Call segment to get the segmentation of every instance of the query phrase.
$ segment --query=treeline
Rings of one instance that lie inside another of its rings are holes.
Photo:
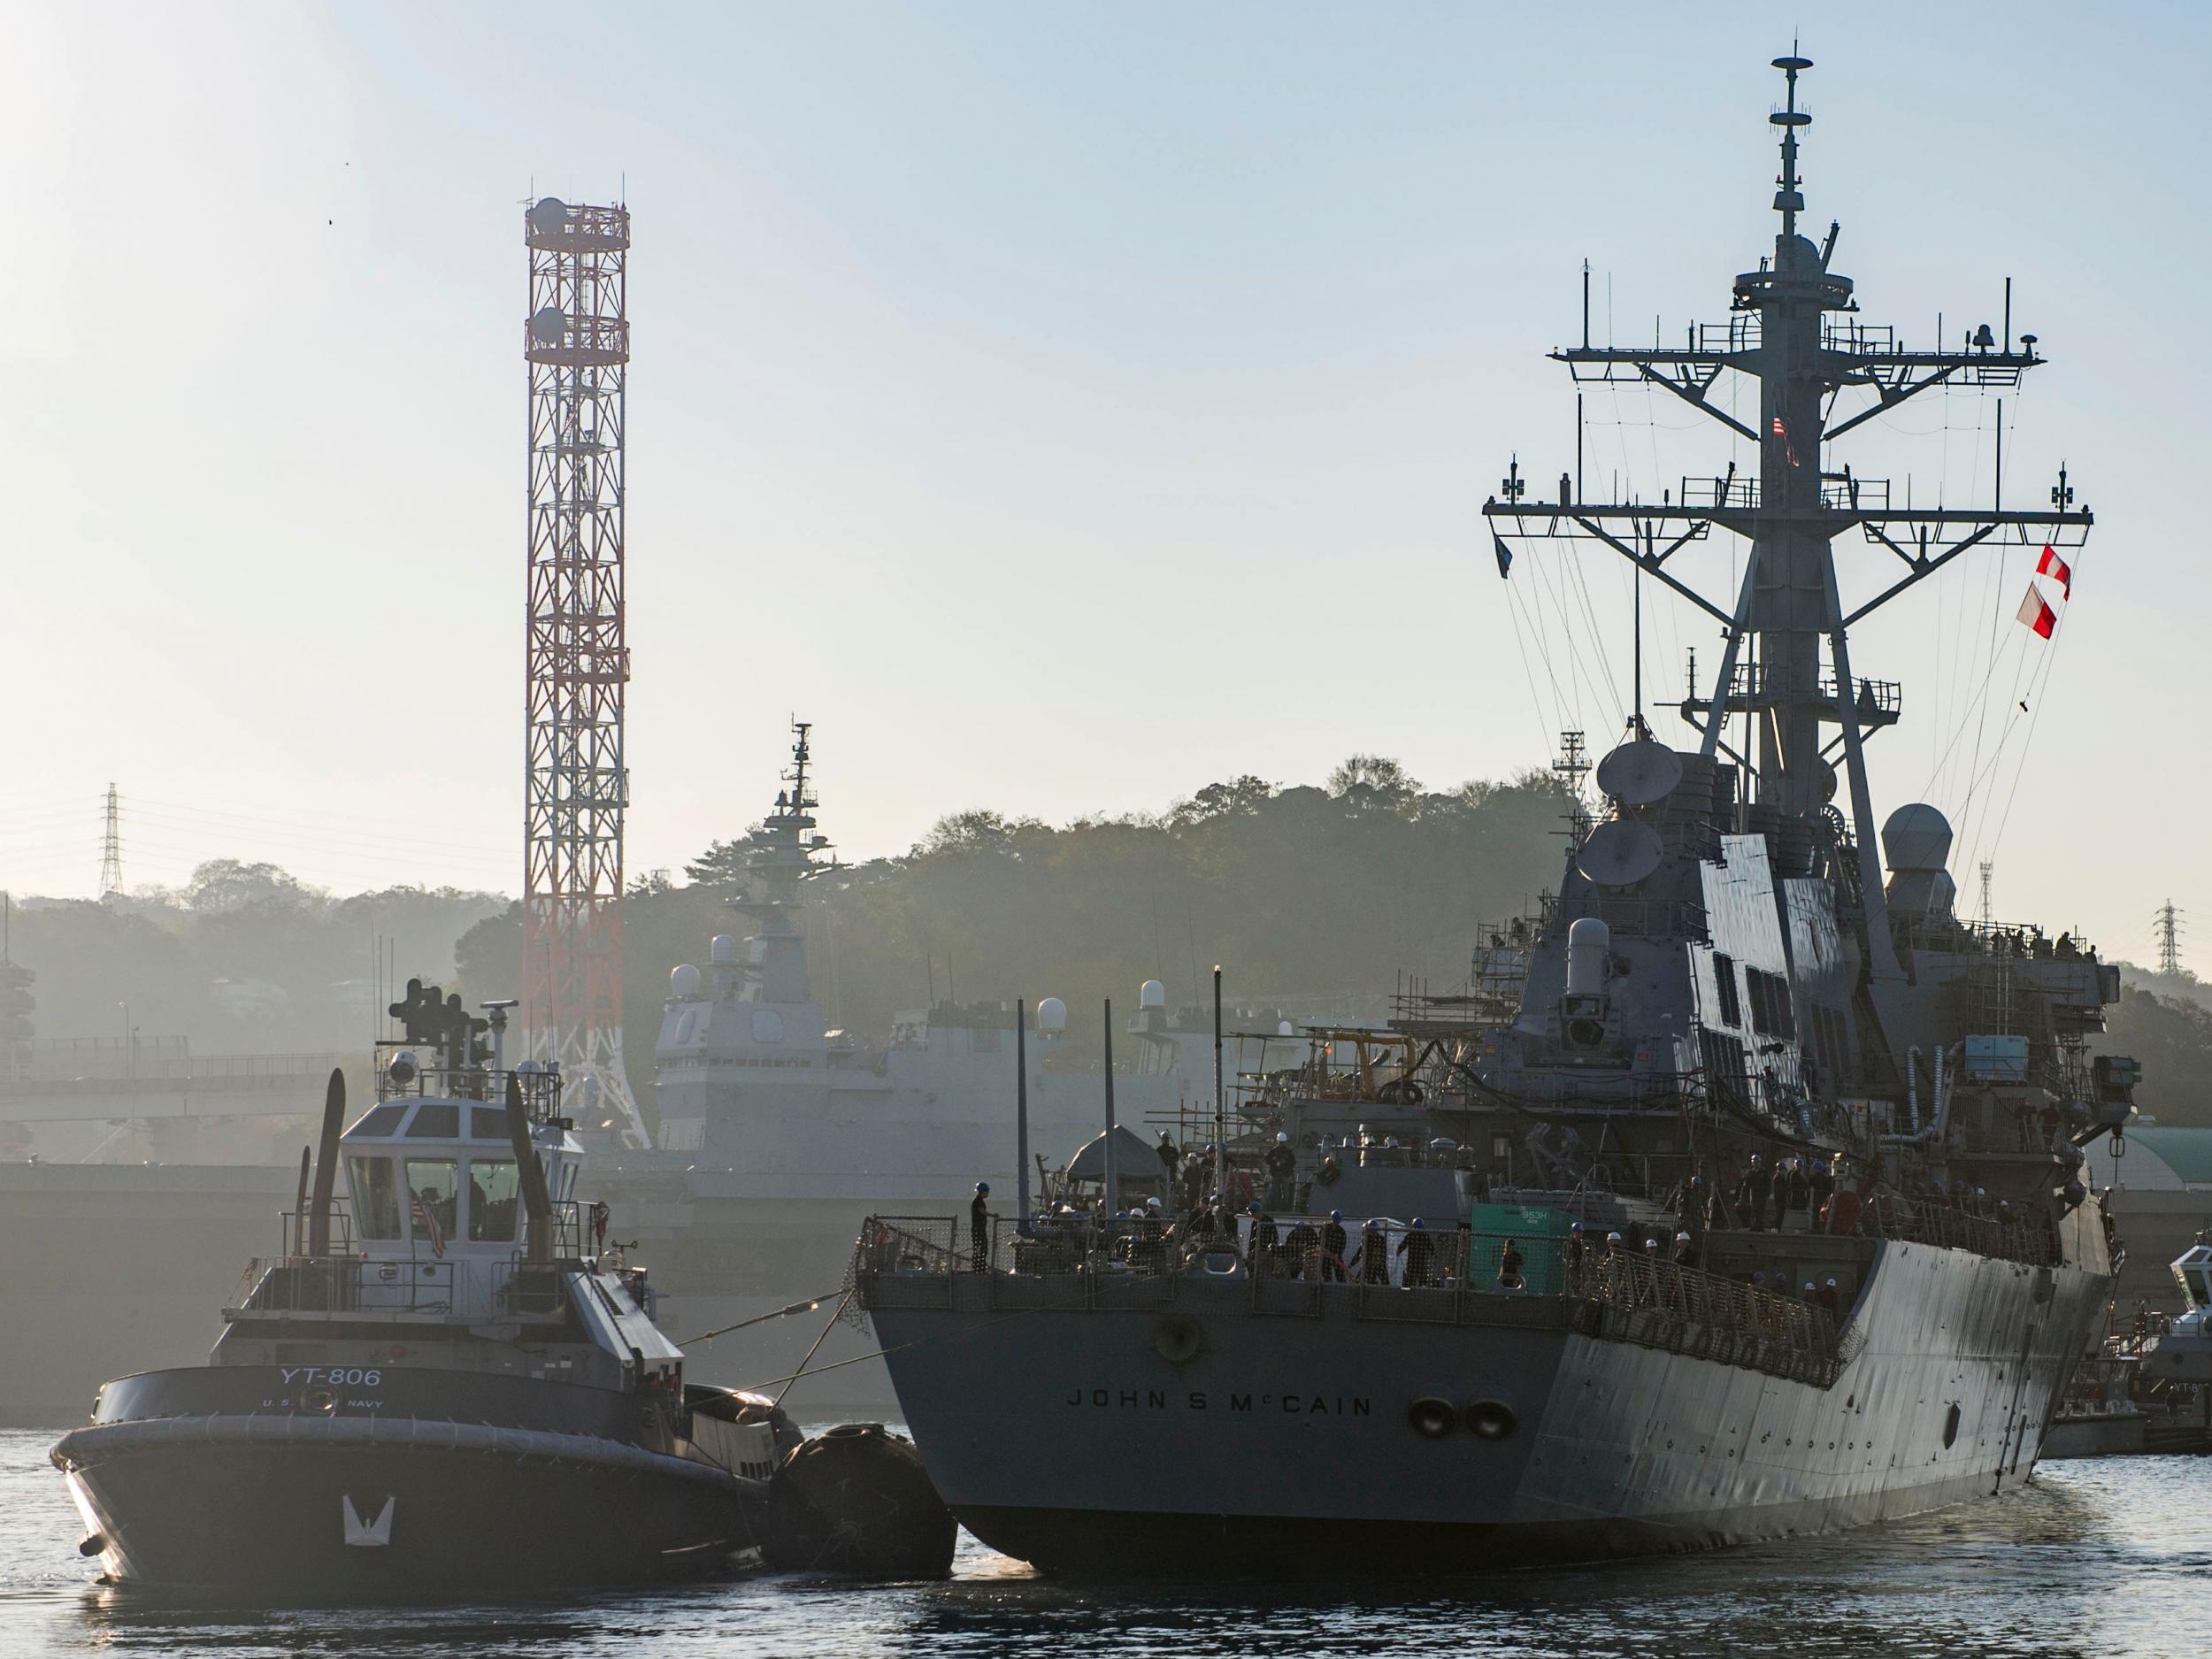
[[[807,887],[803,914],[816,994],[834,1021],[866,1039],[885,1035],[895,1013],[952,997],[966,1002],[1063,997],[1077,1041],[1095,1048],[1102,998],[1130,1012],[1144,979],[1163,979],[1172,1005],[1202,1004],[1210,966],[1221,964],[1231,1004],[1278,1004],[1294,1018],[1380,1017],[1402,979],[1445,990],[1463,980],[1478,926],[1518,914],[1559,881],[1563,795],[1548,772],[1429,791],[1386,759],[1356,756],[1319,787],[1282,787],[1248,775],[1211,786],[1158,813],[1051,826],[978,809],[946,817],[907,854],[830,870]],[[33,971],[36,1034],[104,1041],[188,1035],[195,1053],[352,1052],[366,1046],[380,1010],[377,958],[479,999],[519,992],[520,907],[501,895],[408,887],[336,898],[268,865],[214,860],[183,887],[100,902],[24,899],[7,909],[8,959]],[[729,903],[742,869],[741,836],[710,846],[678,879],[647,877],[626,901],[626,1047],[634,1091],[649,1103],[654,1046],[671,967],[705,961],[712,934],[749,931]],[[2162,1123],[2212,1125],[2212,986],[2124,966],[2126,987],[2098,1049],[2134,1054],[2146,1067],[2139,1102]]]
[[[33,972],[31,1024],[35,1037],[122,1043],[134,1032],[142,1043],[185,1035],[194,1053],[353,1052],[365,1049],[376,1031],[378,955],[388,950],[398,972],[450,973],[455,941],[470,927],[509,907],[503,895],[449,888],[397,887],[340,898],[303,883],[272,864],[216,859],[202,865],[181,889],[149,888],[101,902],[27,898],[6,906],[7,959]]]
[[[1105,997],[1114,998],[1118,1021],[1133,1010],[1142,980],[1161,979],[1172,1005],[1200,1005],[1217,962],[1232,1002],[1277,1004],[1304,1017],[1381,1015],[1402,975],[1425,979],[1440,991],[1464,979],[1478,923],[1517,915],[1559,881],[1564,798],[1548,772],[1430,791],[1386,758],[1354,757],[1321,786],[1286,787],[1249,775],[1211,786],[1156,814],[1051,826],[978,809],[946,817],[908,854],[837,869],[808,885],[803,916],[814,991],[833,1021],[865,1038],[886,1035],[895,1013],[942,1000],[1064,999],[1076,1040],[1095,1046]],[[739,883],[741,837],[714,844],[687,867],[682,885],[647,881],[625,902],[626,1048],[634,1090],[646,1102],[668,970],[681,962],[704,964],[710,936],[749,931],[726,902]],[[469,987],[513,986],[519,970],[518,910],[472,929],[458,948]],[[821,814],[833,831],[834,801]]]
[[[2165,1126],[2212,1126],[2212,1010],[2200,994],[2210,988],[2189,976],[2149,975],[2124,964],[2122,1002],[2108,1010],[2108,1031],[2092,1045],[2097,1051],[2131,1055],[2143,1063],[2144,1080],[2135,1092],[2139,1108]]]

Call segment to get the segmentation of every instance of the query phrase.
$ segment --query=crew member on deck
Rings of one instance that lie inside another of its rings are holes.
[[[1341,1211],[1332,1210],[1327,1222],[1320,1230],[1320,1258],[1321,1278],[1324,1282],[1345,1282],[1348,1275],[1345,1256],[1348,1239]]]
[[[1296,1166],[1296,1157],[1286,1132],[1278,1132],[1274,1144],[1266,1153],[1264,1162],[1269,1179],[1267,1202],[1271,1209],[1290,1209],[1294,1202],[1294,1186]]]
[[[1371,1218],[1363,1225],[1360,1249],[1351,1264],[1359,1268],[1361,1284],[1371,1286],[1389,1284],[1389,1260],[1387,1233],[1379,1219]]]
[[[1767,1210],[1771,1190],[1771,1176],[1761,1155],[1754,1153],[1738,1195],[1739,1208],[1749,1229],[1755,1232],[1764,1230]]]
[[[1498,1285],[1502,1290],[1519,1290],[1523,1288],[1524,1258],[1516,1240],[1509,1237],[1504,1244],[1500,1261]]]
[[[1405,1286],[1426,1286],[1432,1284],[1434,1274],[1434,1241],[1426,1232],[1424,1217],[1416,1217],[1411,1221],[1398,1247],[1397,1254],[1406,1262],[1401,1280]]]
[[[1567,1290],[1571,1294],[1582,1294],[1588,1249],[1582,1222],[1577,1221],[1571,1224],[1563,1254]]]
[[[989,1247],[989,1214],[987,1205],[989,1188],[987,1182],[978,1182],[971,1206],[971,1239],[973,1271],[983,1272],[988,1264]]]
[[[1164,1171],[1164,1190],[1172,1191],[1175,1183],[1182,1154],[1167,1130],[1163,1129],[1158,1133],[1157,1155]]]
[[[1276,1222],[1257,1202],[1248,1204],[1248,1212],[1251,1218],[1250,1235],[1248,1246],[1248,1263],[1253,1272],[1265,1274],[1271,1264],[1279,1238]]]

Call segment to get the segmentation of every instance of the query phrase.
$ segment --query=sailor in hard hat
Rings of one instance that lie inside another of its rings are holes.
[[[1434,1275],[1435,1240],[1426,1233],[1425,1218],[1416,1216],[1398,1245],[1397,1254],[1405,1260],[1401,1283],[1408,1286],[1425,1286],[1433,1283]]]
[[[1156,1152],[1165,1173],[1165,1184],[1171,1190],[1176,1181],[1182,1152],[1171,1137],[1169,1131],[1163,1129],[1158,1132]]]
[[[1296,1171],[1296,1157],[1286,1132],[1278,1132],[1272,1146],[1268,1148],[1263,1160],[1268,1177],[1267,1203],[1271,1209],[1290,1210],[1294,1202],[1294,1187]]]
[[[1319,1256],[1320,1273],[1323,1282],[1344,1282],[1348,1277],[1346,1256],[1348,1236],[1341,1210],[1332,1210],[1325,1225],[1320,1230]]]

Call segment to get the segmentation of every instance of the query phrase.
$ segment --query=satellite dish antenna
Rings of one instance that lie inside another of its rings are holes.
[[[1596,780],[1602,793],[1624,805],[1645,805],[1665,799],[1678,786],[1684,774],[1681,758],[1670,748],[1657,741],[1641,740],[1617,746],[1601,760],[1596,769]]]
[[[535,312],[530,320],[531,335],[541,346],[552,347],[561,344],[566,333],[566,317],[558,306],[549,305]]]
[[[565,227],[568,211],[567,205],[558,198],[549,196],[541,199],[529,209],[528,218],[533,231],[541,235],[549,236],[558,234]]]
[[[1629,819],[1617,819],[1600,825],[1586,840],[1578,856],[1577,865],[1589,879],[1603,887],[1627,887],[1640,881],[1655,871],[1663,857],[1663,845],[1658,833],[1647,824]]]

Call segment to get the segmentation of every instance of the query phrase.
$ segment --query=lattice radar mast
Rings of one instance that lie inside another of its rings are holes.
[[[1855,679],[1847,651],[1848,628],[1973,548],[1986,543],[2079,545],[2093,520],[2059,470],[2047,511],[1893,507],[1887,485],[1828,461],[1827,444],[1933,386],[2005,389],[2041,362],[2032,334],[1999,339],[1985,323],[1954,349],[1906,349],[1891,326],[1861,320],[1850,280],[1830,268],[1839,227],[1832,223],[1820,245],[1801,234],[1800,135],[1812,118],[1796,108],[1798,79],[1812,62],[1793,55],[1772,60],[1786,78],[1786,105],[1768,119],[1780,132],[1781,166],[1772,205],[1782,219],[1772,257],[1735,279],[1726,322],[1689,325],[1679,344],[1623,347],[1590,342],[1586,280],[1582,345],[1552,352],[1578,382],[1655,384],[1758,448],[1758,473],[1682,479],[1660,505],[1576,501],[1563,474],[1557,502],[1531,502],[1517,461],[1484,509],[1508,562],[1503,536],[1596,541],[1720,624],[1727,643],[1710,696],[1685,698],[1679,713],[1701,733],[1704,757],[1725,756],[1752,780],[1755,803],[1786,818],[1817,815],[1838,789],[1838,757],[1854,824],[1870,988],[1880,1012],[1904,984],[1888,921],[1863,745],[1900,717],[1897,683]],[[1717,527],[1742,538],[1750,549],[1738,592],[1710,598],[1678,576],[1669,561]],[[1855,527],[1904,566],[1896,580],[1847,611],[1840,600],[1832,541]],[[1759,390],[1755,429],[1713,403],[1709,394],[1724,371],[1747,377]],[[1843,394],[1870,391],[1873,400],[1844,415]]]
[[[603,1130],[636,1147],[649,1141],[623,1068],[621,911],[624,824],[628,783],[623,749],[625,692],[630,671],[625,633],[624,562],[626,269],[632,227],[626,207],[572,205],[548,196],[525,210],[530,289],[524,342],[529,378],[526,726],[523,975],[524,1019],[529,1058],[558,1064],[564,1075],[563,1111],[585,1131]]]

